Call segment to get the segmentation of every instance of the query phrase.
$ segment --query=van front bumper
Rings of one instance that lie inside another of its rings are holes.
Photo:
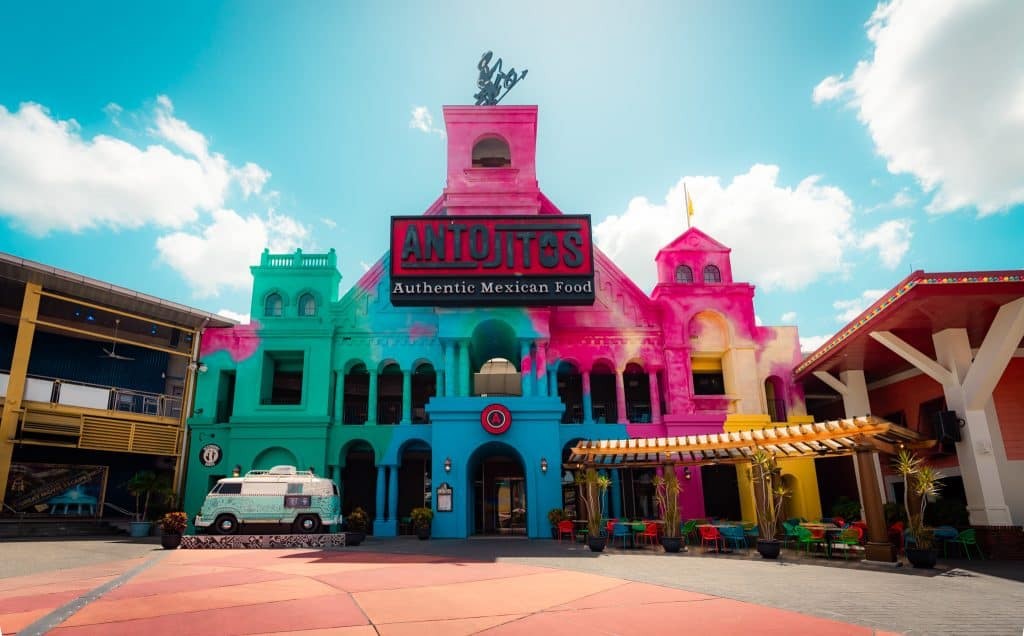
[[[194,526],[198,528],[205,528],[211,526],[213,522],[211,521],[204,521],[201,515],[197,515],[193,523]]]

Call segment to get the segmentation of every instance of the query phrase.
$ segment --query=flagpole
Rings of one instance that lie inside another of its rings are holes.
[[[691,205],[690,200],[686,186],[684,181],[684,212],[686,219],[687,229],[691,229]]]

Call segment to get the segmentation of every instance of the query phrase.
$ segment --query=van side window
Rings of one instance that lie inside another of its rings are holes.
[[[303,483],[287,483],[287,494],[302,494],[303,488],[302,490]]]
[[[219,491],[218,489],[219,494],[241,494],[242,484],[240,483],[225,483],[220,484]]]
[[[219,493],[221,485],[220,483],[216,483],[212,489],[211,488],[210,494],[214,494]]]
[[[336,484],[332,482],[332,487],[333,495],[338,496],[339,492],[338,488]]]

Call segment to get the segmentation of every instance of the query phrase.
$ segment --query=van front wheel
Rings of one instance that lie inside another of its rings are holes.
[[[293,532],[297,534],[314,534],[318,532],[320,528],[320,519],[315,515],[302,515],[297,518],[293,524]]]
[[[218,534],[225,535],[235,534],[238,530],[238,523],[235,516],[228,514],[218,516],[214,524],[215,530]]]

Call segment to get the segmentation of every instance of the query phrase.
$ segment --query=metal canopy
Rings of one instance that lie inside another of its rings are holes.
[[[571,469],[583,464],[593,464],[599,467],[634,466],[653,466],[668,463],[695,465],[748,462],[759,447],[781,458],[851,455],[857,446],[869,446],[876,450],[892,454],[900,447],[926,448],[935,444],[935,440],[927,440],[914,431],[873,416],[865,416],[817,423],[674,437],[582,441],[573,448],[568,461]]]

